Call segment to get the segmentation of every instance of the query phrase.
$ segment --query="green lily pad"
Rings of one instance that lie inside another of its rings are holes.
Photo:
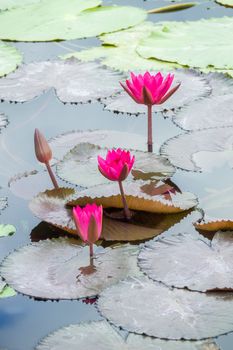
[[[163,28],[159,27],[155,28],[153,32],[148,37],[140,42],[137,48],[137,52],[144,58],[154,58],[187,66],[196,68],[198,67],[203,68],[211,66],[220,69],[232,69],[233,67],[232,59],[233,51],[233,43],[231,34],[233,30],[233,21],[231,17],[219,18],[203,19],[198,21],[174,22],[166,23]]]
[[[132,28],[126,30],[100,36],[100,40],[104,43],[99,47],[95,47],[76,52],[70,53],[61,57],[65,59],[72,57],[75,57],[83,61],[92,61],[98,59],[105,65],[109,67],[120,71],[137,70],[168,70],[180,67],[180,65],[174,64],[153,59],[149,60],[143,58],[137,54],[136,49],[137,46],[142,39],[147,37],[157,24],[155,25],[149,22],[145,22]]]
[[[230,7],[233,8],[233,0],[215,0],[217,3],[226,7]]]
[[[107,149],[88,143],[80,143],[69,152],[65,156],[62,161],[57,164],[57,175],[63,180],[75,185],[86,187],[97,186],[97,185],[109,183],[109,180],[104,177],[98,170],[98,163],[97,159],[98,155],[105,157]],[[141,178],[155,180],[171,177],[175,173],[175,168],[171,166],[166,158],[153,154],[147,154],[149,153],[135,150],[130,151],[135,157],[135,162],[132,173],[128,177],[132,179],[132,174],[137,178]]]
[[[10,236],[12,235],[16,232],[16,228],[12,225],[8,224],[0,224],[0,237]]]
[[[20,52],[13,46],[8,44],[6,44],[0,41],[0,77],[8,74],[16,69],[18,65],[20,65],[22,61],[22,56]],[[1,12],[0,15],[1,17]]]
[[[1,0],[0,5],[0,10],[5,10],[18,7],[40,2],[42,0]]]
[[[143,21],[146,17],[146,12],[142,9],[134,7],[111,6],[101,7],[101,0],[72,0],[67,2],[66,0],[54,0],[46,1],[44,0],[38,3],[20,7],[6,11],[0,12],[0,38],[5,40],[26,41],[41,41],[66,40],[90,37],[131,27]]]
[[[219,350],[219,346],[211,340],[195,342],[183,341],[169,341],[147,337],[130,333],[125,340],[119,332],[112,327],[105,321],[98,321],[78,324],[65,327],[58,330],[44,338],[36,348],[36,350],[60,350],[65,349],[74,350],[81,349],[96,350],[96,344],[98,344],[98,350],[105,350],[109,349],[114,350],[183,350]]]
[[[0,299],[3,298],[11,297],[16,295],[16,293],[11,287],[7,286],[7,284],[1,279],[1,275],[0,278]]]

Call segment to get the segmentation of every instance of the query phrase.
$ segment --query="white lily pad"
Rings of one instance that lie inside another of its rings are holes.
[[[70,350],[77,350],[77,347],[81,349],[85,348],[89,350],[96,350],[96,344],[98,344],[98,350],[106,350],[111,348],[111,350],[169,350],[219,350],[217,344],[210,340],[200,342],[168,341],[146,337],[134,334],[129,334],[125,340],[113,327],[112,327],[105,321],[96,321],[94,322],[82,323],[65,327],[58,330],[44,338],[36,348],[36,350],[62,350],[66,348]]]
[[[80,143],[69,152],[65,156],[62,161],[57,164],[57,175],[63,180],[75,185],[86,187],[96,186],[102,184],[110,183],[98,170],[98,163],[97,159],[98,155],[105,157],[107,152],[107,148],[103,148],[89,143]],[[155,180],[171,177],[175,172],[175,168],[170,165],[169,161],[165,158],[157,155],[135,150],[130,151],[135,157],[134,169],[130,175],[129,178],[135,177]]]
[[[139,265],[143,272],[147,274],[152,279],[163,283],[170,286],[204,292],[212,290],[233,290],[233,279],[232,275],[233,263],[233,233],[227,232],[224,233],[220,232],[215,235],[212,241],[207,240],[202,236],[192,234],[185,232],[171,237],[160,237],[153,241],[148,242],[141,250],[139,256]]]
[[[64,40],[78,39],[100,35],[104,33],[113,32],[122,29],[128,28],[144,21],[147,15],[143,9],[134,7],[112,6],[101,6],[101,0],[81,0],[77,1],[55,0],[50,0],[9,9],[9,11],[4,11],[0,13],[0,38],[5,40],[22,41],[41,41]],[[20,22],[20,27],[16,24]]]
[[[137,266],[137,260],[138,246],[126,245],[114,248],[95,248],[94,267],[90,266],[89,249],[88,247],[79,246],[69,239],[54,239],[33,243],[14,252],[5,259],[1,267],[1,274],[9,285],[19,292],[29,296],[45,299],[76,299],[98,295],[105,288],[128,276],[138,276],[141,274]]]
[[[14,46],[4,43],[0,41],[0,77],[8,74],[16,69],[18,65],[20,65],[22,61],[22,56],[20,52]]]
[[[154,106],[153,111],[156,112],[165,112],[170,110],[174,111],[179,109],[184,106],[207,95],[211,93],[211,89],[205,77],[192,70],[178,70],[173,72],[175,77],[173,85],[175,85],[179,82],[181,82],[181,85],[177,92],[163,104]],[[147,113],[147,109],[145,105],[141,105],[136,103],[124,92],[119,95],[114,96],[103,101],[106,106],[105,109],[110,111],[124,113],[133,114],[137,115],[143,113]]]
[[[233,150],[232,152],[233,136],[232,131],[233,127],[220,127],[218,128],[206,129],[195,131],[188,133],[181,134],[169,140],[163,144],[160,151],[162,155],[168,158],[173,165],[184,170],[201,172],[202,171],[210,171],[211,169],[226,165],[226,164],[233,168]]]
[[[232,69],[233,64],[231,59],[233,52],[233,44],[230,32],[231,33],[233,29],[233,22],[231,17],[218,18],[202,19],[198,21],[174,22],[166,22],[162,28],[156,27],[152,33],[145,39],[141,41],[137,48],[137,52],[144,58],[154,58],[170,62],[178,63],[184,66],[205,68],[212,67],[220,69]]]
[[[179,289],[170,289],[145,277],[139,278],[129,278],[113,286],[106,289],[102,292],[98,301],[98,308],[102,315],[115,325],[120,327],[128,331],[166,339],[184,339],[188,340],[192,339],[196,340],[213,337],[232,331],[233,327],[233,297],[231,293],[206,294]]]
[[[85,103],[107,97],[119,91],[119,81],[122,77],[119,73],[110,71],[97,63],[81,63],[75,59],[71,59],[65,61],[59,60],[30,63],[26,65],[21,66],[18,70],[7,77],[0,80],[0,99],[8,101],[23,102],[31,100],[54,87],[57,96],[63,103]],[[101,84],[99,79],[101,75]]]
[[[16,228],[12,225],[8,224],[0,224],[0,237],[10,236],[12,235],[16,232]]]

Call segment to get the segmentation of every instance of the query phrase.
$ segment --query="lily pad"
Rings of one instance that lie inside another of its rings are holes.
[[[154,24],[150,22],[145,22],[126,30],[103,35],[98,38],[103,42],[102,46],[94,47],[77,52],[73,52],[60,57],[66,59],[71,57],[75,57],[83,61],[93,61],[98,59],[105,65],[113,69],[121,71],[135,70],[139,70],[143,71],[148,70],[170,70],[181,66],[173,63],[161,61],[153,59],[148,60],[141,57],[136,51],[137,46],[142,39],[147,37],[149,33],[153,30],[155,26],[160,28],[162,24]]]
[[[22,61],[22,56],[20,52],[13,46],[8,44],[6,44],[0,41],[0,77],[8,74],[16,69],[18,65],[20,65]],[[0,15],[1,17],[1,13],[0,11]]]
[[[217,3],[226,7],[233,7],[233,0],[215,0]]]
[[[10,236],[12,235],[16,232],[16,228],[12,225],[8,224],[0,224],[0,237]]]
[[[163,104],[161,105],[154,106],[154,112],[174,111],[179,109],[184,106],[207,95],[211,93],[211,89],[207,81],[203,75],[202,76],[196,72],[191,70],[186,70],[182,71],[181,70],[173,72],[175,76],[174,85],[181,81],[181,86],[174,95]],[[115,112],[125,113],[132,114],[136,114],[136,115],[147,112],[146,106],[137,104],[124,92],[119,95],[114,96],[103,101],[106,106],[105,109]]]
[[[65,156],[62,161],[57,164],[57,175],[63,180],[75,185],[79,185],[85,187],[97,186],[97,185],[109,183],[107,179],[101,175],[98,169],[98,164],[97,159],[98,155],[105,157],[108,148],[104,148],[88,143],[80,143],[69,152]],[[172,176],[176,169],[170,165],[169,161],[165,158],[154,154],[150,154],[147,152],[132,150],[132,152],[135,156],[135,160],[134,169],[132,173],[134,177],[154,180],[167,178]],[[132,180],[132,175],[130,175],[130,176]]]
[[[54,87],[57,96],[63,103],[85,103],[107,97],[119,91],[119,80],[122,76],[116,72],[112,72],[97,63],[81,63],[75,59],[63,61],[56,60],[32,63],[21,66],[18,70],[7,77],[0,80],[0,99],[9,101],[22,102],[31,100]],[[101,84],[99,79],[101,75]]]
[[[0,299],[3,298],[11,297],[16,295],[16,293],[11,287],[7,286],[7,284],[1,279],[1,275],[0,278]]]
[[[77,39],[95,36],[131,27],[145,20],[146,16],[146,12],[142,9],[134,7],[112,6],[101,6],[101,0],[81,0],[77,1],[55,0],[43,1],[37,3],[12,9],[0,13],[0,38],[5,40],[24,41],[44,41]],[[20,28],[15,24],[20,23]]]
[[[228,164],[231,167],[233,167],[233,153],[232,149],[233,139],[233,127],[222,127],[220,128],[205,129],[182,134],[172,138],[162,145],[160,152],[164,156],[168,158],[173,165],[184,170],[200,172],[205,171]]]
[[[232,331],[233,327],[233,314],[231,311],[233,307],[233,295],[228,293],[214,294],[207,294],[178,289],[170,289],[163,285],[152,281],[145,277],[138,278],[128,278],[111,287],[108,288],[102,292],[98,301],[98,308],[102,315],[115,325],[120,327],[128,331],[166,339],[186,339],[188,340],[193,339],[197,340],[217,336]]]
[[[164,196],[163,187],[164,183],[159,180],[156,184],[140,180],[132,182],[124,181],[124,188],[126,199],[129,209],[145,211],[155,213],[178,213],[193,208],[197,203],[197,197],[193,194],[188,192],[178,193],[180,192],[171,193],[169,199]],[[112,207],[115,208],[123,208],[122,201],[117,183],[113,182],[108,184],[101,185],[79,192],[77,197],[72,199],[69,204],[72,205],[84,205],[84,203],[95,203],[98,205],[102,204],[104,208]]]
[[[71,239],[59,239],[49,240],[33,243],[14,252],[7,257],[4,261],[1,268],[1,273],[9,285],[19,292],[29,296],[44,299],[76,299],[98,295],[105,288],[128,276],[139,276],[140,274],[137,264],[137,260],[138,246],[126,245],[114,248],[95,248],[96,251],[93,263],[90,266],[89,248],[76,245]]]
[[[21,6],[24,6],[29,4],[36,3],[40,2],[42,0],[1,0],[0,6],[0,10],[5,10]]]
[[[83,131],[79,130],[65,133],[53,138],[49,142],[50,146],[53,152],[53,163],[62,160],[65,155],[74,148],[77,144],[85,142],[93,144],[100,147],[112,148],[117,147],[128,149],[133,148],[131,149],[146,150],[146,138],[139,134],[125,132],[121,132],[112,130],[101,130]]]
[[[129,334],[125,340],[118,332],[105,321],[96,321],[94,322],[82,323],[65,327],[58,330],[44,338],[36,348],[36,350],[61,350],[66,348],[70,350],[73,350],[85,348],[89,350],[96,350],[96,344],[98,344],[98,350],[106,350],[111,348],[111,350],[168,350],[219,350],[218,345],[210,340],[201,342],[169,341],[142,336],[134,334]]]
[[[233,22],[231,17],[218,18],[202,19],[198,21],[172,22],[164,24],[163,28],[158,27],[145,39],[140,42],[137,48],[137,52],[144,58],[154,58],[170,62],[178,63],[184,66],[205,68],[210,66],[219,69],[232,69],[232,62],[231,58],[233,53],[233,45],[231,35],[233,28]]]
[[[202,236],[192,234],[186,232],[170,237],[160,237],[153,241],[148,242],[141,250],[139,256],[139,265],[143,272],[147,274],[152,279],[163,283],[169,286],[181,288],[187,288],[191,290],[204,292],[215,290],[233,290],[233,282],[232,273],[233,263],[232,259],[233,253],[233,233],[229,232],[223,233],[222,232],[216,233],[212,241],[207,240]]]
[[[175,214],[162,214],[139,212],[135,213],[131,222],[124,222],[117,220],[113,220],[108,217],[104,216],[103,221],[103,229],[101,238],[107,241],[142,241],[156,236],[167,230],[183,219],[189,212],[188,211]],[[34,215],[35,215],[42,220],[66,231],[69,233],[77,236],[75,225],[73,219],[71,207],[66,206],[66,204],[71,198],[75,190],[63,188],[65,189],[60,188],[59,190],[52,190],[41,193],[30,202],[29,206]]]

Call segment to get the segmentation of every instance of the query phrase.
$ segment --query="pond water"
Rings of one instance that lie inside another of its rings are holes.
[[[28,202],[15,196],[8,190],[8,182],[11,177],[26,170],[41,169],[34,156],[33,139],[34,129],[39,128],[48,139],[70,130],[82,130],[97,129],[125,131],[142,135],[146,134],[145,116],[134,117],[121,114],[117,115],[103,109],[103,105],[99,103],[76,105],[63,104],[56,98],[54,91],[50,91],[29,102],[22,104],[1,103],[0,108],[1,112],[8,116],[10,123],[0,136],[0,172],[1,196],[8,196],[8,208],[1,215],[1,222],[13,224],[17,229],[16,235],[10,237],[2,238],[0,243],[0,260],[4,259],[13,250],[29,243],[31,230],[38,225],[40,221],[32,215],[28,208]],[[47,302],[34,300],[22,295],[0,300],[0,348],[10,350],[32,350],[43,337],[61,327],[82,321],[96,320],[101,318],[96,309],[93,305],[87,305],[81,301],[73,301]],[[232,170],[226,162],[219,169],[217,164],[208,172],[202,174],[177,170],[172,180],[185,191],[193,192],[199,197],[204,196],[208,188],[220,190],[232,185]],[[49,43],[13,43],[24,54],[24,63],[55,58],[59,55],[68,53],[98,43],[98,39],[88,39]],[[219,5],[212,1],[199,1],[198,6],[182,11],[148,16],[150,21],[169,20],[186,20],[215,17],[232,16],[233,10]],[[171,120],[158,115],[154,120],[154,132],[155,152],[159,151],[160,146],[168,139],[181,133],[180,129],[173,124]],[[169,1],[117,0],[113,2],[122,5],[128,4],[148,9],[168,5]],[[232,350],[233,333],[220,337],[216,340],[222,350]],[[104,3],[113,3],[111,0]],[[51,186],[48,178],[48,185]]]

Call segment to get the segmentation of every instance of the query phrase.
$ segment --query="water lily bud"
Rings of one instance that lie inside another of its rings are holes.
[[[35,151],[36,157],[39,162],[47,164],[51,160],[52,156],[52,152],[50,147],[47,141],[42,133],[37,129],[35,129],[34,138]]]

